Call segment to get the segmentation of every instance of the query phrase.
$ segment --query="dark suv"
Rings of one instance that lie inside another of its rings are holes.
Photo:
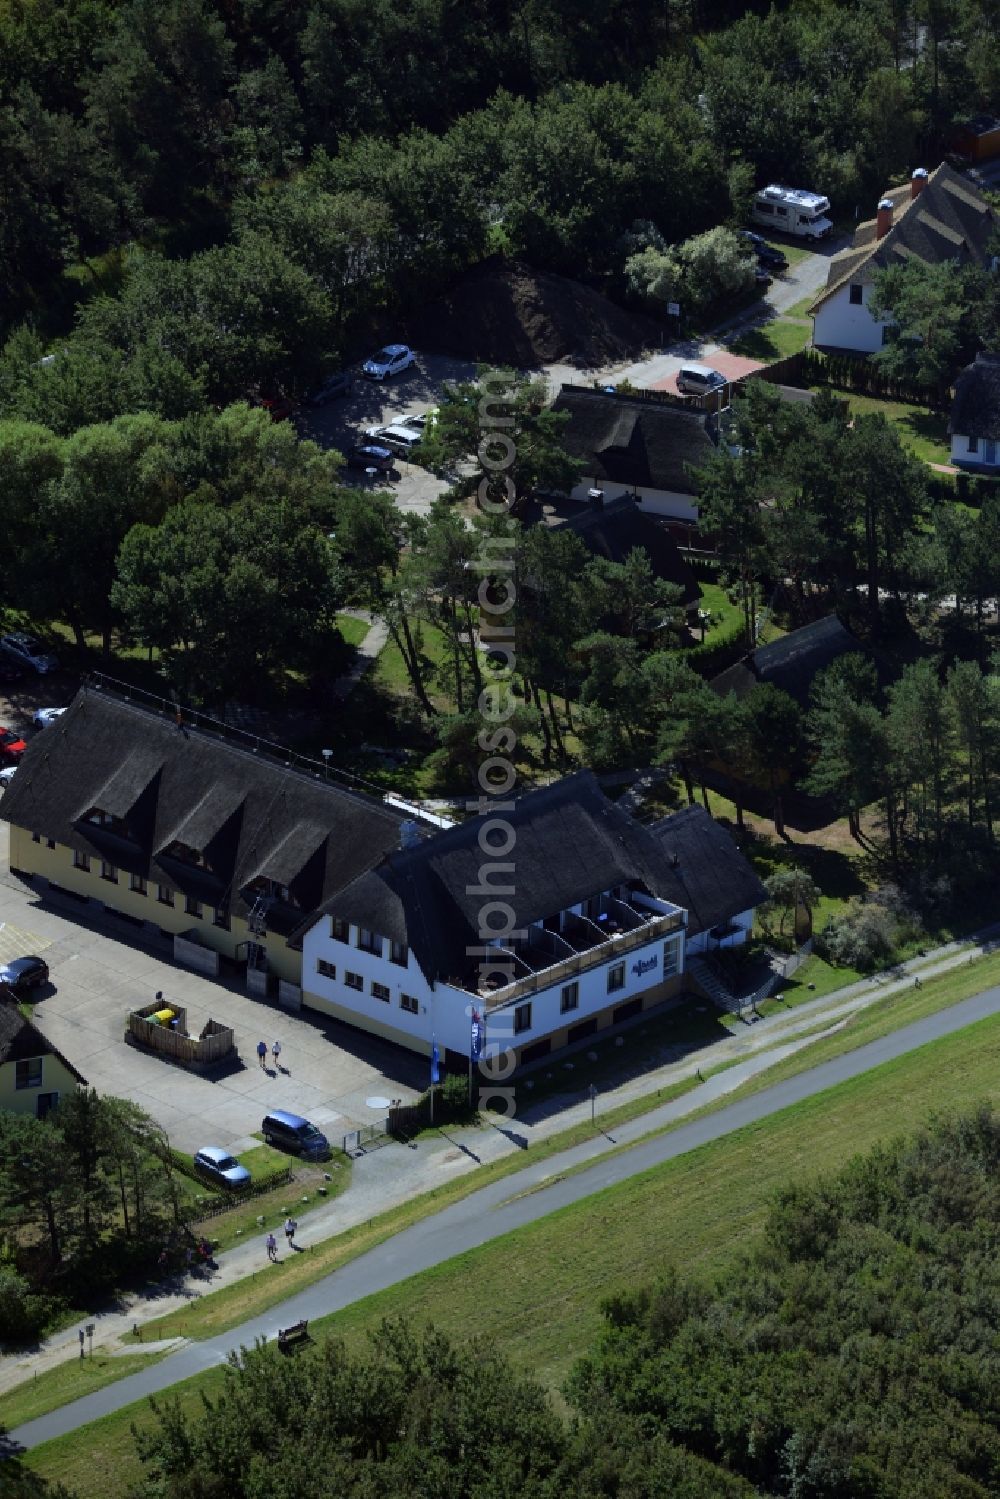
[[[275,1110],[263,1119],[261,1127],[265,1142],[269,1145],[297,1154],[312,1158],[322,1158],[328,1155],[330,1150],[329,1141],[317,1128],[304,1118],[282,1110]]]

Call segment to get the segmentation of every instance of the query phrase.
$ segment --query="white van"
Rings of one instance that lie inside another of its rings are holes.
[[[832,221],[826,216],[831,207],[827,197],[804,190],[775,185],[769,185],[755,195],[753,202],[753,221],[773,230],[808,239],[821,239],[833,229]]]
[[[705,365],[692,363],[682,366],[675,377],[679,393],[701,395],[713,390],[719,389],[727,383],[725,378],[718,370]]]

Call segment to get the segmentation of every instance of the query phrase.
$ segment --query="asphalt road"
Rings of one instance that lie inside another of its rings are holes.
[[[1000,1012],[1000,987],[994,987],[933,1015],[656,1138],[646,1141],[560,1181],[558,1175],[587,1160],[593,1145],[578,1146],[495,1183],[411,1227],[259,1317],[213,1339],[189,1344],[153,1366],[12,1430],[10,1440],[26,1449],[65,1434],[226,1360],[229,1353],[260,1339],[274,1339],[279,1327],[327,1315],[583,1199],[862,1074],[882,1064]]]

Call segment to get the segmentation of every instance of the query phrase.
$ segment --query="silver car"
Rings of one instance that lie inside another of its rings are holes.
[[[210,1146],[202,1148],[194,1154],[193,1161],[195,1168],[207,1178],[211,1179],[216,1185],[235,1190],[246,1188],[252,1182],[251,1173],[226,1151],[218,1147]]]

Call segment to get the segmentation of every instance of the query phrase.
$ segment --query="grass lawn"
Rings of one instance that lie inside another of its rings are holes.
[[[912,453],[926,463],[950,463],[950,446],[947,434],[948,415],[944,412],[935,412],[916,405],[844,392],[853,414],[881,413],[896,427],[903,445]]]
[[[8,1428],[15,1427],[158,1362],[163,1354],[127,1354],[112,1356],[98,1352],[94,1356],[81,1359],[75,1357],[18,1386],[0,1398],[0,1424]]]
[[[369,623],[345,614],[337,614],[336,619],[337,627],[345,642],[350,646],[357,646],[364,640],[370,629]]]
[[[806,347],[812,336],[812,323],[795,322],[779,316],[759,327],[749,329],[729,345],[730,352],[746,357],[767,362],[774,362],[799,352]]]
[[[599,1300],[616,1289],[646,1284],[671,1263],[704,1278],[734,1271],[753,1234],[759,1233],[775,1191],[785,1183],[835,1170],[877,1141],[917,1127],[932,1113],[1000,1099],[1000,1016],[980,1023],[601,1193],[313,1325],[313,1331],[337,1333],[356,1345],[387,1316],[405,1316],[418,1327],[428,1322],[459,1340],[482,1324],[484,1287],[488,1287],[489,1327],[499,1346],[514,1362],[554,1389],[601,1329]],[[129,1435],[130,1423],[150,1419],[144,1402],[28,1453],[27,1466],[76,1488],[83,1499],[123,1490],[138,1471]],[[216,1369],[175,1388],[184,1405],[197,1410],[200,1391],[217,1392],[223,1373]],[[976,988],[986,982],[988,960],[975,967]],[[926,1004],[930,983],[915,998]],[[819,1054],[809,1049],[807,1066]]]
[[[711,620],[706,633],[706,640],[710,640],[713,634],[734,627],[741,618],[742,613],[739,607],[731,601],[726,590],[718,583],[699,580],[701,595],[699,607],[711,614]]]
[[[819,293],[810,293],[791,306],[783,310],[781,316],[787,318],[803,318],[809,316],[809,310]]]
[[[395,694],[408,695],[413,691],[401,654],[394,643],[390,641],[381,652],[372,673],[372,681],[378,686]],[[444,633],[433,626],[423,625],[421,629],[423,657],[436,666],[446,660],[447,642]],[[444,703],[445,699],[431,689],[430,694],[433,702]]]

